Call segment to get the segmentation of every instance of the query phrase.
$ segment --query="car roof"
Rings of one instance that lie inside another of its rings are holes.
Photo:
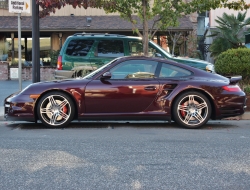
[[[176,66],[181,67],[185,69],[191,70],[193,72],[202,72],[209,73],[205,71],[188,65],[181,63],[177,62],[173,60],[157,57],[141,56],[122,56],[124,57],[119,57],[114,60],[116,60],[120,61],[131,60],[137,60],[144,59],[160,62],[171,64]]]
[[[180,66],[185,65],[172,60],[158,57],[142,56],[123,56],[121,57],[116,58],[116,60],[130,60],[135,59],[133,60],[145,59],[155,61],[169,63],[171,64],[182,65]],[[190,68],[190,66],[187,67]]]
[[[84,33],[76,33],[70,36],[71,37],[86,37],[91,38],[89,37],[98,38],[123,38],[136,39],[140,39],[141,41],[141,37],[131,36],[129,36],[117,34],[99,33],[88,33],[82,32]]]

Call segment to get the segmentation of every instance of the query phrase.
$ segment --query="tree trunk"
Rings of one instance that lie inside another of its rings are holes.
[[[148,26],[146,10],[147,8],[148,0],[142,0],[143,12],[143,41],[142,39],[143,43],[143,52],[145,56],[148,56],[148,41],[149,43],[148,34]]]

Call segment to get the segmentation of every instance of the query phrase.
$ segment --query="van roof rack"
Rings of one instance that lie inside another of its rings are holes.
[[[96,36],[100,35],[107,36],[114,36],[125,37],[125,35],[115,34],[101,33],[88,33],[82,32],[84,33],[76,33],[72,36],[82,35],[81,36],[89,35],[90,36]]]

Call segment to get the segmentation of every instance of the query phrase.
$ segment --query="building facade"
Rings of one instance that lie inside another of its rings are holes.
[[[208,11],[207,11],[198,15],[197,24],[198,22],[197,30],[198,30],[197,34],[199,39],[199,49],[202,53],[205,60],[210,62],[213,63],[214,63],[214,61],[213,57],[210,56],[209,48],[213,41],[214,40],[213,37],[209,37],[207,36],[211,35],[218,25],[219,24],[215,21],[218,17],[222,17],[223,13],[232,14],[236,16],[238,16],[237,15],[239,11],[234,10],[226,8],[220,8]],[[248,35],[247,35],[245,43],[250,43],[250,34]],[[249,10],[246,14],[246,18],[250,18],[250,14]],[[244,1],[248,4],[250,4],[250,0],[246,0]],[[244,11],[240,11],[241,13],[245,12],[245,10]]]
[[[111,33],[127,35],[137,35],[132,31],[132,27],[131,23],[120,18],[119,14],[106,14],[103,9],[87,8],[89,9],[79,8],[74,9],[72,6],[68,5],[58,10],[53,14],[44,18],[39,19],[40,27],[40,59],[43,63],[43,65],[51,65],[51,51],[58,51],[67,37],[72,34],[84,32],[89,33]],[[4,61],[8,61],[12,64],[18,64],[18,14],[10,13],[8,9],[8,0],[0,0],[0,60]],[[32,13],[21,13],[21,41],[22,63],[26,64],[32,61]],[[173,28],[170,31],[181,31],[186,37],[194,30],[193,23],[197,23],[194,17],[181,17],[179,27]],[[164,40],[166,40],[167,32],[165,31],[160,31],[156,33],[155,40],[158,44],[162,45],[167,44]],[[138,21],[138,26],[139,30],[142,30],[142,26]],[[182,48],[185,55],[185,48]]]

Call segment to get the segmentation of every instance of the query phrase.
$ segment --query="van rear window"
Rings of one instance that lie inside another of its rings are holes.
[[[87,56],[87,55],[91,48],[94,42],[94,40],[85,40],[78,39],[74,40],[71,40],[68,45],[66,50],[66,54],[72,56]]]

